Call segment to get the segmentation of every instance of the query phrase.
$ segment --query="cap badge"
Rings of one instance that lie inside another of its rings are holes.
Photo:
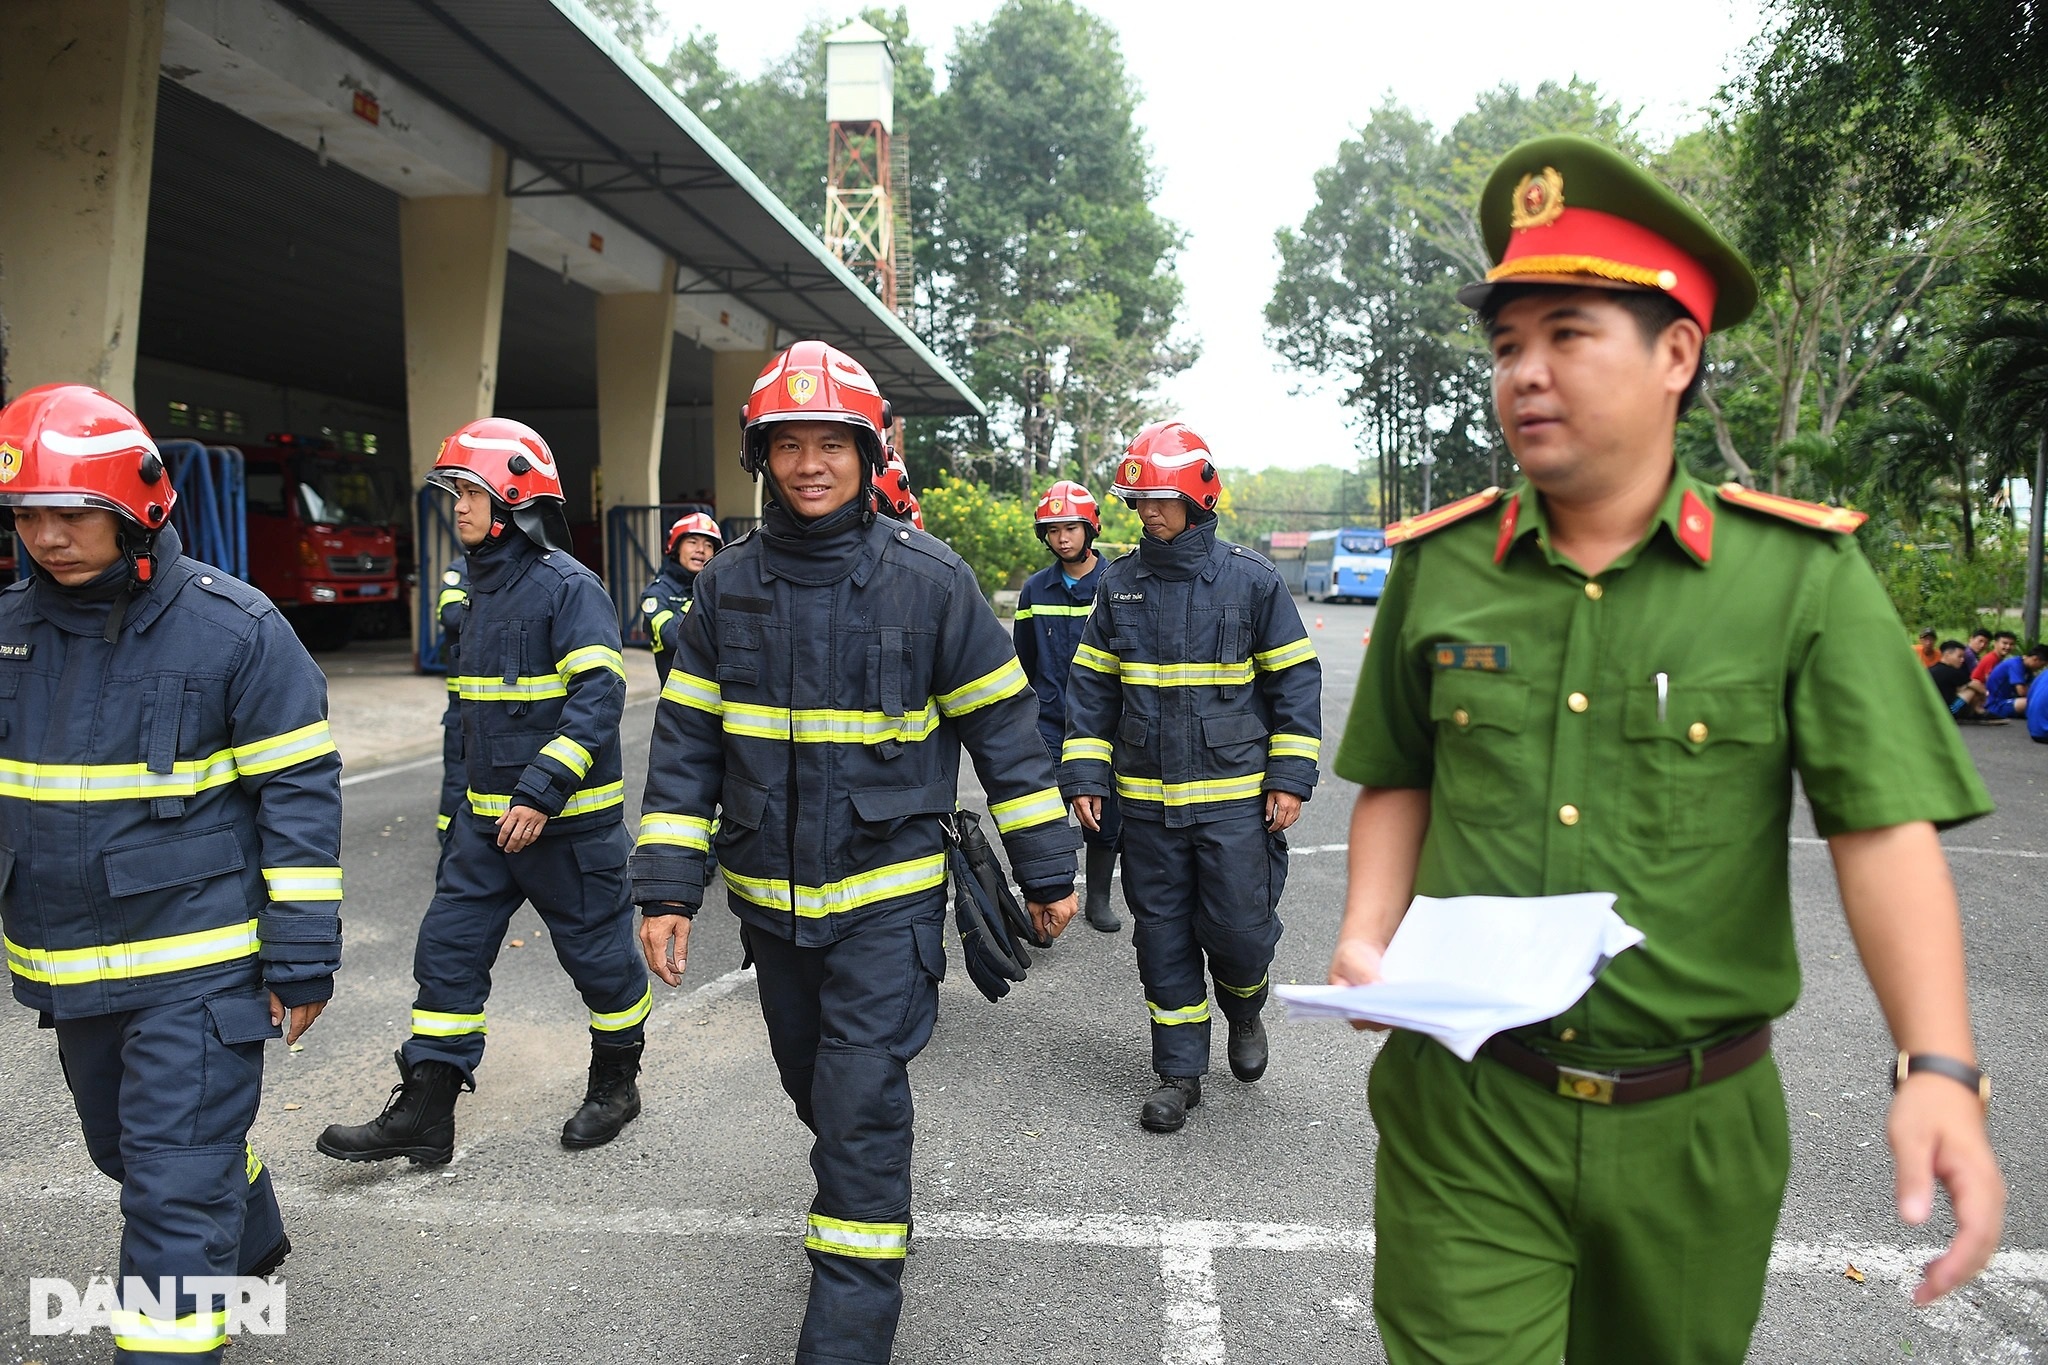
[[[22,470],[22,453],[20,449],[6,442],[0,442],[0,483],[12,482]]]
[[[808,403],[817,393],[818,382],[815,376],[807,371],[795,371],[786,377],[786,388],[792,400],[800,405]]]
[[[1126,461],[1123,467],[1123,481],[1128,485],[1134,485],[1143,476],[1143,467],[1140,461],[1134,459]]]
[[[1050,511],[1056,515],[1062,513],[1064,506],[1064,500],[1056,498],[1050,501]]]
[[[1539,173],[1524,175],[1515,187],[1510,220],[1511,228],[1517,230],[1547,226],[1557,221],[1565,207],[1563,178],[1555,168],[1545,166]]]

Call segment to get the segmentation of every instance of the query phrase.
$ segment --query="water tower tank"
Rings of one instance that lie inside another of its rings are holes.
[[[893,131],[893,60],[883,33],[858,18],[825,39],[827,118],[829,122],[852,124],[879,123],[884,131]]]

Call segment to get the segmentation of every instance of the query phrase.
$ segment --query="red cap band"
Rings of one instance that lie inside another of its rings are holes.
[[[1500,264],[1487,273],[1488,282],[1513,282],[1517,277],[1585,275],[1664,291],[1672,296],[1705,330],[1710,330],[1718,290],[1712,276],[1695,258],[1662,236],[1632,221],[1599,210],[1568,206],[1550,224],[1514,229]]]

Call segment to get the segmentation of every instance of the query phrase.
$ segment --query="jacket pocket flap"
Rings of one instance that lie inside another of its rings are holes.
[[[535,759],[544,745],[555,736],[552,731],[517,731],[486,736],[486,746],[490,767],[524,767]]]
[[[919,787],[858,790],[848,793],[859,819],[871,823],[884,823],[919,814],[949,815],[957,806],[957,793],[950,783],[936,783]]]
[[[1246,712],[1208,718],[1203,721],[1204,738],[1209,747],[1216,748],[1265,741],[1269,732],[1264,723],[1255,715]]]
[[[631,850],[631,840],[622,823],[604,838],[580,838],[573,843],[573,854],[579,870],[587,874],[618,870],[625,866]]]
[[[1430,719],[1440,724],[1447,723],[1457,729],[1488,727],[1515,734],[1523,728],[1528,698],[1528,679],[1510,675],[1478,671],[1452,670],[1436,673],[1430,695]]]
[[[191,885],[242,870],[247,864],[232,826],[221,826],[206,830],[108,850],[102,855],[110,894],[116,897],[130,896],[177,886]]]
[[[272,1022],[268,1000],[261,993],[253,995],[241,994],[213,997],[203,1001],[215,1031],[223,1043],[234,1045],[263,1041],[281,1036],[281,1026]]]
[[[760,828],[769,794],[766,787],[739,777],[728,775],[723,786],[720,817],[721,823],[752,830]]]
[[[1150,727],[1145,717],[1126,713],[1119,722],[1117,737],[1122,743],[1135,747],[1142,747],[1149,739]]]
[[[1646,682],[1629,686],[1624,705],[1624,736],[1631,740],[1668,739],[1698,749],[1725,742],[1762,744],[1777,738],[1782,707],[1780,692],[1770,684],[1718,686],[1667,686],[1661,719],[1655,682]]]

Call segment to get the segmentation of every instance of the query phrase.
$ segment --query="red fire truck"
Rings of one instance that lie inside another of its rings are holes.
[[[388,477],[367,457],[337,451],[326,443],[286,434],[272,434],[263,445],[243,444],[249,569],[252,582],[280,606],[310,649],[337,649],[356,635],[385,634],[394,619],[403,633],[405,607],[394,527],[405,520],[404,506],[392,496]]]

